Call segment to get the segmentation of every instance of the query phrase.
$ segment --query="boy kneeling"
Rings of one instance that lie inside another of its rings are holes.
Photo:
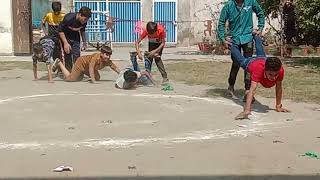
[[[54,69],[58,66],[60,67],[65,78],[65,81],[73,82],[76,81],[81,81],[85,75],[89,76],[90,78],[91,83],[95,83],[95,82],[100,80],[100,75],[98,70],[100,70],[107,66],[108,66],[114,71],[119,74],[120,72],[119,68],[110,60],[112,53],[112,51],[110,47],[106,46],[102,46],[100,52],[101,53],[97,53],[90,55],[82,56],[78,58],[73,67],[70,73],[58,58],[55,62],[54,65]]]
[[[53,84],[52,69],[53,58],[58,58],[60,55],[60,48],[59,39],[55,37],[50,36],[46,36],[42,38],[41,38],[39,42],[34,44],[33,47],[33,57],[32,55],[33,63],[33,68],[34,80],[39,80],[38,73],[38,62],[42,62],[46,63],[48,74],[48,82]]]

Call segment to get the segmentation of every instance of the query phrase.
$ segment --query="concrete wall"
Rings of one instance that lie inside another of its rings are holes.
[[[34,25],[37,21],[41,21],[45,14],[48,12],[52,11],[51,5],[52,3],[52,1],[60,1],[62,5],[62,12],[68,13],[69,12],[72,10],[72,0],[32,0],[32,15],[33,23]]]
[[[219,17],[219,13],[222,7],[221,2],[224,0],[178,0],[178,19],[181,23],[178,24],[178,46],[187,46],[196,44],[197,42],[201,42],[203,38],[206,37],[212,41],[216,41],[216,36],[215,32],[217,21]],[[206,28],[207,21],[212,22],[211,37],[207,31],[206,36],[205,36],[204,31]]]
[[[12,15],[11,0],[2,0],[1,3],[2,9],[0,12],[0,55],[12,55],[13,53],[13,45],[12,26]]]

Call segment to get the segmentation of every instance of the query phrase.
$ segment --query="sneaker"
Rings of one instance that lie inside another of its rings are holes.
[[[163,78],[162,83],[163,84],[170,82],[169,81],[169,79],[168,78]]]
[[[234,88],[229,86],[226,92],[225,91],[225,96],[230,97],[234,97]]]
[[[53,63],[52,67],[52,71],[55,72],[57,70],[58,66],[58,64],[62,61],[58,58],[57,57]]]

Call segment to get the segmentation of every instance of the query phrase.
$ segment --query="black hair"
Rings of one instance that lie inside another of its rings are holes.
[[[109,46],[103,45],[100,49],[101,53],[105,53],[111,55],[112,54],[112,50]]]
[[[40,43],[40,42],[33,44],[33,52],[37,54],[38,54],[43,51],[43,47]]]
[[[84,6],[80,8],[79,12],[81,16],[86,16],[84,17],[90,18],[92,13],[90,8]]]
[[[52,8],[53,12],[60,12],[61,10],[61,2],[57,1],[53,1],[52,4]]]
[[[131,89],[133,88],[138,77],[136,73],[135,72],[131,70],[126,70],[128,71],[124,72],[124,76],[125,82],[123,88],[124,89]]]
[[[265,70],[268,71],[279,71],[281,69],[282,65],[282,64],[281,60],[277,57],[268,57],[266,60],[265,66]]]
[[[157,30],[157,23],[150,21],[149,23],[148,21],[146,28],[148,33],[150,34],[154,34]]]

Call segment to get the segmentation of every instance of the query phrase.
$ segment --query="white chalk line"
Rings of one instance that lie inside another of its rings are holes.
[[[181,143],[194,142],[198,142],[211,140],[228,138],[233,137],[246,137],[253,134],[265,132],[270,130],[264,127],[265,126],[258,124],[260,125],[249,128],[242,128],[225,130],[221,130],[197,131],[189,133],[181,134],[174,137],[160,137],[138,138],[127,139],[123,138],[111,138],[89,139],[85,139],[81,141],[76,142],[66,141],[38,142],[11,143],[4,142],[0,143],[0,149],[8,149],[12,150],[29,149],[34,150],[54,148],[73,148],[71,149],[80,148],[108,148],[112,149],[125,148],[129,148],[137,146],[143,146],[155,144],[168,145],[168,146]]]
[[[16,143],[0,142],[0,149],[46,149],[52,147],[75,148],[87,147],[92,148],[127,148],[135,146],[139,146],[157,143],[158,144],[165,144],[169,145],[171,144],[191,142],[210,140],[226,138],[233,137],[246,137],[251,134],[269,131],[265,126],[270,126],[276,124],[271,122],[266,123],[261,120],[251,121],[255,123],[249,123],[246,128],[242,128],[221,130],[197,131],[184,134],[177,135],[173,137],[154,137],[130,139],[118,138],[85,139],[81,141],[76,142],[66,141],[54,142],[56,141],[48,142],[34,142]],[[68,96],[72,95],[87,96],[128,96],[137,97],[160,98],[175,98],[197,100],[204,101],[216,104],[221,104],[236,106],[240,106],[236,104],[222,99],[214,99],[198,97],[193,97],[182,95],[174,95],[152,94],[135,94],[113,93],[108,94],[100,93],[91,94],[83,93],[60,93],[56,94],[40,94],[25,96],[18,96],[10,98],[0,100],[0,104],[8,103],[14,101],[24,100],[30,98],[34,98],[54,96]],[[254,113],[254,119],[258,119],[261,114],[259,113]]]

